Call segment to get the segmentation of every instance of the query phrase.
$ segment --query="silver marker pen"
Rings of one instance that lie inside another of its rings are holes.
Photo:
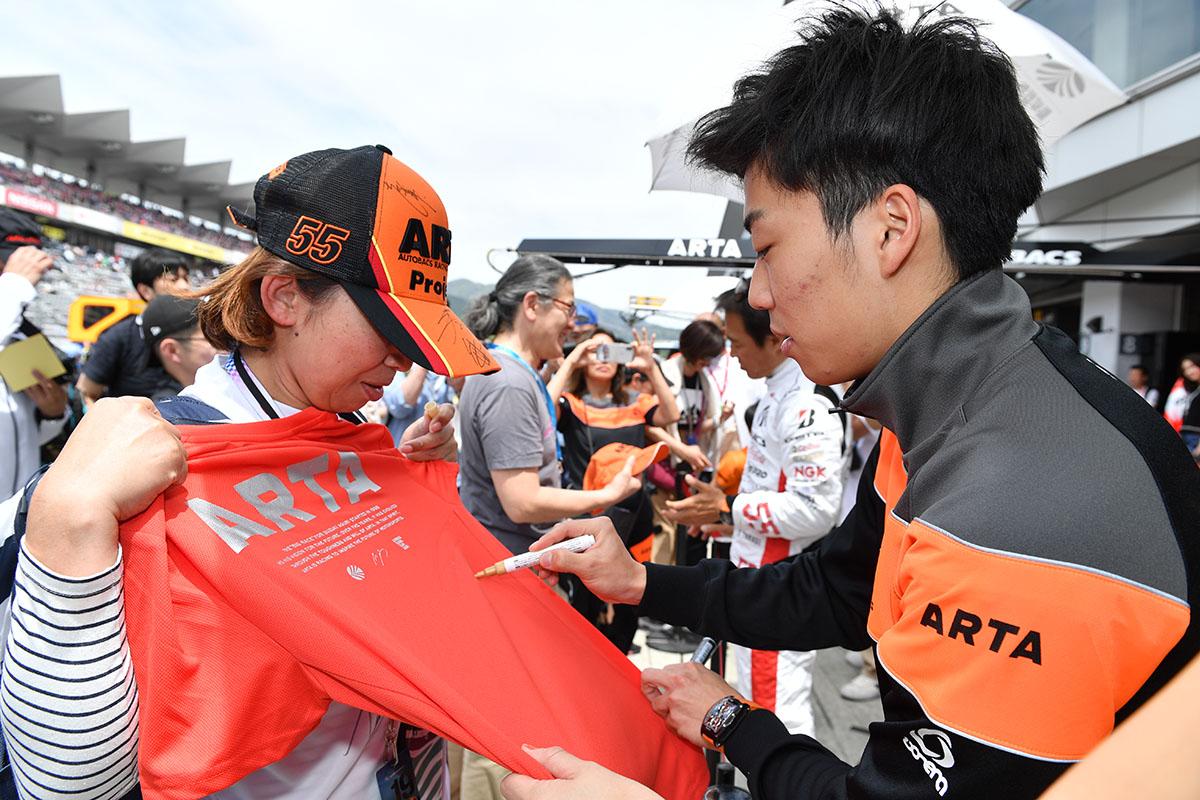
[[[716,641],[709,637],[704,637],[698,644],[689,661],[690,663],[705,664],[715,649],[716,645]]]
[[[533,551],[507,558],[477,573],[475,578],[482,578],[509,573],[517,570],[534,566],[539,563],[541,556],[545,553],[557,550],[564,550],[575,553],[586,551],[595,544],[595,537],[591,535],[585,535],[575,538],[569,539],[539,551]]]

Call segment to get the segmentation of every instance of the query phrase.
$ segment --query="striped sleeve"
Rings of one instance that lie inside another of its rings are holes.
[[[122,796],[137,783],[138,695],[124,620],[121,554],[110,569],[86,578],[64,578],[41,566],[21,542],[0,679],[0,718],[19,796],[25,799],[111,800]]]

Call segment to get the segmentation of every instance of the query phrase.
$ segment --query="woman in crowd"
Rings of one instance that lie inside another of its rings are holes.
[[[1167,398],[1164,414],[1169,421],[1181,435],[1186,446],[1196,460],[1200,461],[1200,402],[1195,402],[1200,394],[1200,353],[1191,353],[1181,358],[1180,377],[1173,387]]]
[[[683,329],[679,338],[680,353],[662,365],[663,372],[676,396],[680,413],[679,422],[667,430],[684,443],[698,448],[710,465],[718,460],[721,454],[717,450],[716,432],[723,419],[723,410],[718,390],[706,368],[712,360],[725,352],[725,338],[720,328],[709,320],[696,320]]]
[[[469,376],[458,401],[462,447],[460,492],[465,508],[514,554],[522,553],[554,523],[618,503],[638,491],[641,485],[628,464],[606,488],[589,491],[562,488],[561,453],[558,437],[556,408],[540,375],[544,362],[563,357],[563,345],[574,321],[576,311],[572,278],[564,265],[550,256],[521,256],[511,264],[490,293],[475,299],[465,319],[477,338],[489,341],[489,350],[502,369],[494,374]],[[508,771],[476,754],[464,753],[461,800],[499,799],[499,781]]]
[[[582,488],[589,462],[597,451],[609,444],[618,442],[641,448],[647,445],[646,426],[665,427],[677,421],[679,414],[675,398],[654,357],[653,338],[644,331],[635,335],[633,358],[626,366],[597,358],[600,345],[616,343],[615,338],[607,331],[597,330],[591,339],[577,346],[565,360],[550,382],[549,391],[558,408],[558,429],[564,437],[564,484],[571,488]],[[581,583],[570,582],[571,604],[591,621],[624,653],[630,650],[637,627],[636,609],[628,606],[609,607],[594,597]],[[652,535],[653,513],[645,488],[605,510],[628,547],[633,548]],[[625,387],[627,369],[648,378],[652,393],[628,394]]]
[[[255,192],[256,218],[229,210],[237,222],[258,232],[258,245],[246,260],[223,273],[206,290],[198,314],[204,336],[224,354],[200,369],[183,396],[160,406],[164,416],[177,423],[249,422],[286,417],[312,407],[358,422],[357,409],[380,396],[395,374],[416,362],[434,371],[457,375],[497,368],[481,345],[449,311],[442,294],[412,290],[409,271],[437,272],[444,286],[449,247],[437,246],[418,262],[405,259],[403,234],[412,227],[412,197],[420,198],[431,233],[423,246],[450,242],[445,211],[431,186],[380,146],[324,151],[294,157],[259,180]],[[137,510],[109,505],[89,509],[103,516],[85,550],[68,546],[70,530],[32,527],[21,552],[4,663],[3,719],[14,775],[27,798],[116,797],[136,781],[137,696],[123,624],[117,522]],[[397,723],[333,702],[315,728],[284,759],[255,771],[213,796],[223,798],[365,798],[377,796],[397,742],[423,741],[411,754],[415,772],[430,778],[419,787],[422,800],[449,797],[444,745],[411,735]],[[399,451],[416,460],[454,458],[453,406],[442,406],[435,416],[423,416],[406,431]],[[137,447],[143,432],[130,426],[111,445]],[[364,175],[379,176],[379,191],[362,192]],[[80,627],[81,608],[102,619]],[[421,335],[441,324],[436,343]]]
[[[563,357],[562,347],[575,315],[573,283],[563,263],[544,255],[518,257],[503,275],[492,292],[475,300],[465,319],[469,327],[482,340],[492,339],[488,346],[502,369],[494,374],[467,378],[459,402],[462,443],[461,492],[465,507],[514,554],[522,553],[553,523],[616,504],[638,490],[640,483],[627,468],[603,490],[585,491],[563,488],[556,408],[538,373],[544,361]]]

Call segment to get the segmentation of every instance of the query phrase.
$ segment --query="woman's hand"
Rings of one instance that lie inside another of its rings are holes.
[[[584,358],[592,355],[601,343],[605,343],[608,339],[603,339],[597,336],[594,336],[576,345],[572,350],[570,354],[566,356],[559,370],[567,370],[568,373],[572,373],[583,365]]]
[[[684,444],[679,449],[677,456],[691,465],[694,471],[699,472],[712,467],[712,463],[700,447],[696,445]]]
[[[147,398],[123,397],[98,400],[69,438],[59,456],[36,488],[31,502],[26,535],[27,548],[43,565],[60,574],[72,577],[91,575],[110,567],[116,558],[118,523],[139,514],[168,487],[183,481],[187,473],[186,454],[177,429],[163,419]]]
[[[598,797],[607,800],[663,800],[656,793],[593,762],[584,761],[559,747],[535,748],[523,744],[523,749],[550,772],[554,780],[539,780],[515,773],[508,776],[501,782],[501,793],[506,800],[593,800]]]
[[[640,478],[632,474],[633,466],[636,456],[630,456],[619,473],[605,486],[599,490],[602,494],[604,508],[613,505],[631,496],[641,488],[642,484]]]
[[[431,414],[432,408],[427,408],[426,413],[408,427],[402,435],[399,451],[412,461],[457,461],[457,444],[454,437],[453,419],[455,412],[453,404],[446,403],[436,406],[436,412]]]
[[[634,357],[627,365],[629,369],[640,371],[647,374],[657,366],[654,356],[654,348],[655,336],[644,328],[639,331],[633,331],[634,338],[633,344]]]

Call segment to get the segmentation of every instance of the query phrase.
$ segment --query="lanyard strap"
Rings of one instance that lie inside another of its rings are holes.
[[[490,350],[498,351],[513,358],[525,369],[534,376],[535,381],[541,392],[550,420],[555,442],[556,458],[560,463],[562,460],[562,447],[558,437],[557,426],[557,413],[547,387],[536,370],[515,351],[503,345],[490,342],[485,345]]]
[[[255,381],[250,375],[242,360],[239,350],[234,349],[232,353],[232,359],[235,367],[244,384],[267,416],[271,419],[279,419],[280,417],[273,405],[267,400],[259,389]]]
[[[235,368],[248,390],[266,415],[271,419],[280,419],[279,415],[273,404],[263,395],[254,379],[250,374],[242,359],[238,350],[234,349],[231,355]],[[353,424],[362,424],[367,420],[357,412],[339,412],[337,416]]]

